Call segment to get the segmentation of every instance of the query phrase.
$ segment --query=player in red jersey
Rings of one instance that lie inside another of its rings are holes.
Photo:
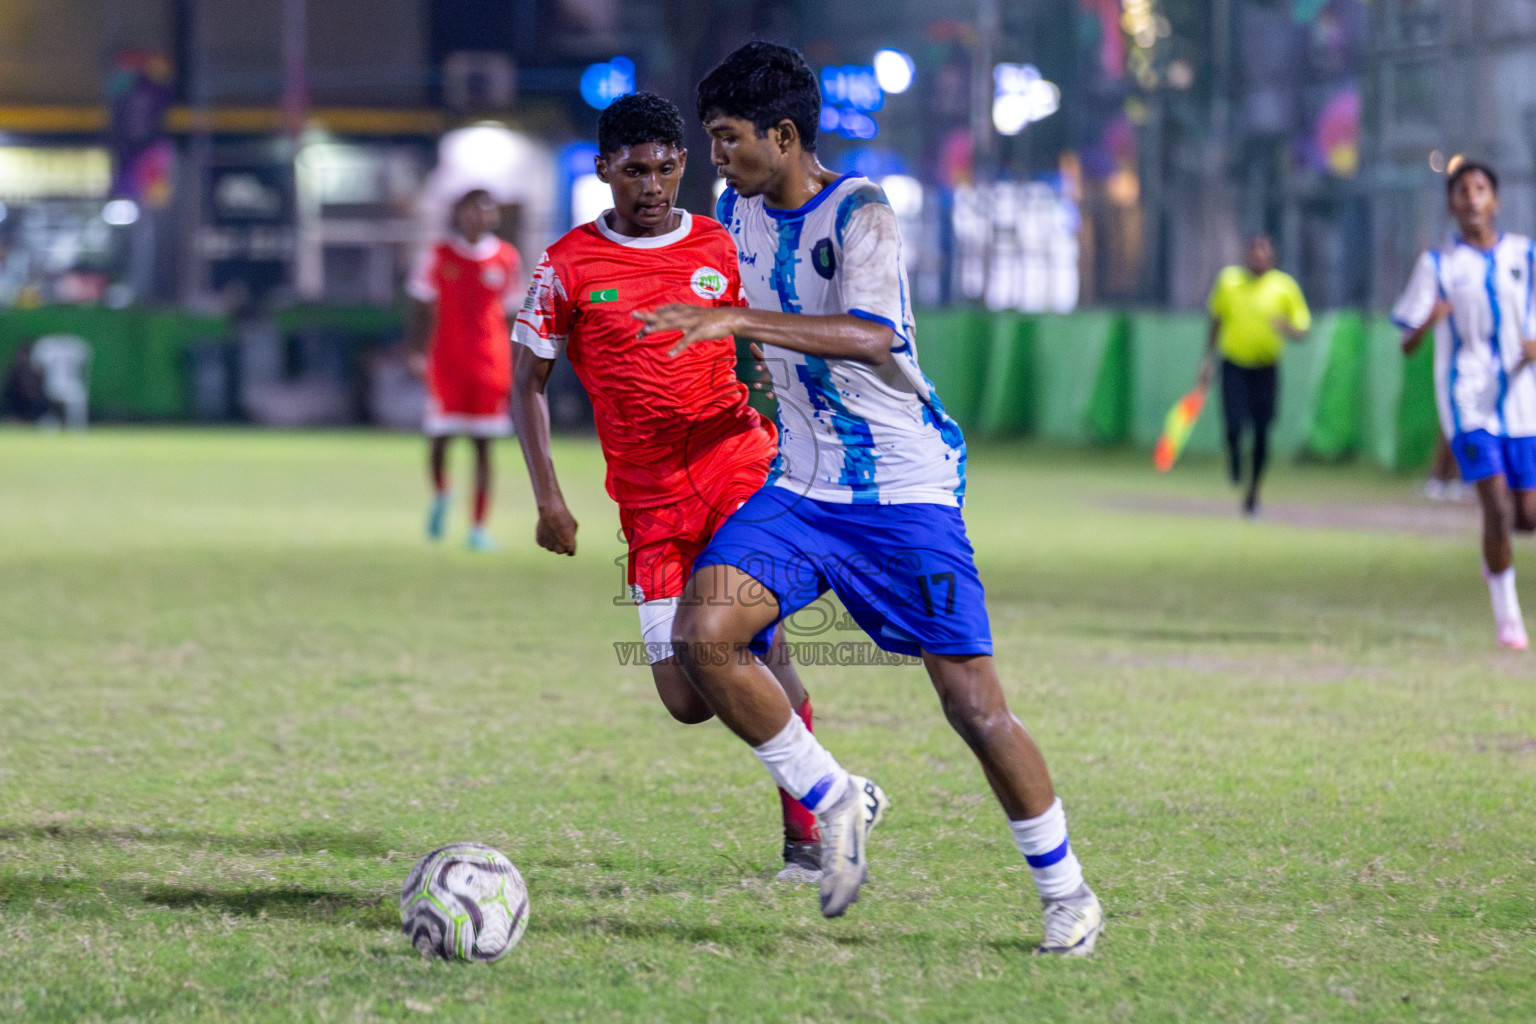
[[[507,313],[519,294],[520,260],[516,249],[494,234],[500,223],[500,210],[488,192],[477,188],[460,197],[451,210],[453,236],[434,245],[422,257],[407,287],[414,302],[411,336],[414,367],[427,381],[428,399],[423,428],[430,440],[430,468],[434,494],[427,525],[428,538],[436,541],[443,535],[448,504],[447,445],[452,436],[467,436],[473,440],[476,460],[475,490],[469,548],[480,551],[492,549],[485,528],[491,489],[491,440],[512,432],[508,409],[512,372]]]
[[[512,408],[538,507],[537,543],[555,554],[575,554],[577,526],[561,495],[550,452],[546,381],[562,345],[592,401],[599,438],[607,464],[607,490],[617,503],[629,553],[627,576],[659,697],[675,719],[687,724],[707,721],[714,713],[686,679],[670,649],[672,618],[696,557],[722,522],[762,486],[777,450],[774,429],[747,403],[748,391],[735,375],[735,346],[731,338],[698,345],[674,360],[667,354],[677,335],[641,336],[632,312],[671,302],[720,307],[741,302],[735,243],[716,221],[674,208],[686,161],[681,114],[672,103],[646,92],[617,99],[600,117],[596,174],[611,187],[615,208],[566,234],[543,254],[514,330],[517,352]],[[783,881],[814,881],[821,871],[815,817],[781,790],[785,835]],[[792,706],[810,728],[812,705],[781,645],[768,659]]]

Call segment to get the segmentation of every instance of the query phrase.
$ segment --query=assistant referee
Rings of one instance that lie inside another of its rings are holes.
[[[1245,427],[1252,426],[1253,446],[1250,477],[1243,504],[1244,513],[1251,516],[1257,513],[1259,489],[1268,454],[1268,430],[1275,416],[1278,390],[1278,364],[1285,340],[1302,341],[1311,325],[1311,315],[1299,285],[1291,276],[1276,268],[1274,246],[1270,236],[1260,233],[1247,240],[1245,265],[1226,267],[1218,275],[1208,302],[1211,321],[1206,358],[1199,375],[1202,386],[1210,383],[1217,349],[1221,357],[1221,390],[1231,480],[1235,486],[1243,483],[1241,443]]]

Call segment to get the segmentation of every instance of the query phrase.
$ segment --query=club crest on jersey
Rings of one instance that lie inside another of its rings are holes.
[[[815,244],[812,250],[812,264],[817,273],[825,279],[831,280],[835,274],[836,262],[831,238],[824,238]]]
[[[702,298],[714,300],[720,298],[725,294],[728,284],[725,275],[711,267],[706,266],[699,268],[693,273],[690,284],[695,294]]]
[[[488,288],[495,290],[501,290],[506,284],[506,272],[501,266],[493,264],[484,268],[481,275],[482,283]]]

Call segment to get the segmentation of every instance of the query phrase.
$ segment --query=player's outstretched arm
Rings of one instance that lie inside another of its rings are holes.
[[[764,343],[825,358],[849,359],[877,366],[888,359],[895,341],[895,333],[889,326],[849,314],[818,316],[782,313],[738,307],[703,308],[681,303],[632,314],[645,324],[640,336],[672,330],[683,331],[683,336],[669,352],[675,357],[697,342],[739,335]]]
[[[536,529],[536,542],[542,547],[558,554],[575,555],[578,524],[567,507],[557,481],[550,448],[550,429],[546,388],[555,360],[538,356],[526,346],[517,343],[515,350],[511,412],[534,492],[539,517]]]

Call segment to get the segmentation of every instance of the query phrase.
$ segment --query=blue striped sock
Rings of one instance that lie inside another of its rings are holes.
[[[1079,889],[1084,883],[1082,870],[1069,841],[1063,807],[1058,797],[1046,812],[1038,817],[1009,823],[1018,849],[1025,857],[1042,898],[1051,899],[1067,896]]]

